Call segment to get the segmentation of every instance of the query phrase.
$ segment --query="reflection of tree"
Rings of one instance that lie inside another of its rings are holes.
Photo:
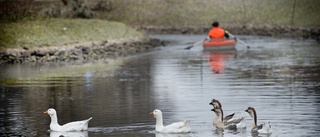
[[[24,88],[20,87],[8,87],[0,86],[0,93],[2,96],[0,99],[1,104],[0,117],[0,127],[2,127],[0,134],[2,136],[34,136],[35,131],[36,132],[40,133],[42,131],[40,130],[36,131],[31,127],[37,126],[41,129],[43,127],[40,121],[46,123],[42,120],[40,120],[43,115],[43,111],[41,108],[41,103],[38,99],[32,100],[28,100],[28,95],[25,95],[29,91],[24,91]],[[43,131],[47,131],[44,128]],[[33,92],[29,94],[36,93],[34,92]],[[33,95],[36,96],[36,94]],[[42,96],[37,96],[40,97]],[[28,102],[30,101],[31,103]]]
[[[49,130],[50,118],[42,113],[47,109],[51,107],[56,108],[58,115],[60,124],[64,124],[68,122],[86,118],[92,116],[94,120],[89,123],[89,127],[93,125],[104,126],[109,126],[126,125],[134,123],[148,122],[151,119],[145,118],[150,116],[148,114],[153,108],[154,100],[150,100],[150,77],[149,73],[150,69],[150,61],[145,64],[127,64],[121,69],[111,71],[107,68],[110,64],[104,66],[106,72],[99,72],[99,75],[91,75],[87,78],[81,75],[71,76],[46,77],[41,79],[35,78],[19,80],[15,85],[0,85],[0,92],[3,98],[0,98],[2,108],[0,115],[0,126],[11,130],[16,129],[15,132],[24,134],[24,128],[31,132],[36,132],[40,135],[46,135],[45,131]],[[38,68],[28,67],[24,67],[25,73],[38,73]],[[39,69],[40,71],[46,70],[53,74],[56,71],[52,71],[50,67]],[[71,69],[61,65],[58,70]],[[9,68],[4,72],[11,72]],[[19,69],[17,72],[23,71]]]

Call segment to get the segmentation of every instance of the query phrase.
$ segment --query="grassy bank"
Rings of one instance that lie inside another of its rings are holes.
[[[67,19],[45,18],[38,18],[36,19],[28,19],[28,20],[15,23],[10,23],[0,24],[0,48],[4,49],[9,48],[20,48],[22,47],[27,48],[51,46],[59,46],[69,44],[91,42],[98,42],[110,40],[125,39],[135,38],[139,38],[143,36],[142,34],[131,28],[122,23],[103,20],[93,19],[88,20],[86,19]]]
[[[304,27],[320,27],[320,7],[319,9],[320,1],[318,0],[240,0],[184,0],[182,3],[181,0],[137,0],[133,1],[123,0],[110,0],[109,2],[113,10],[97,12],[97,16],[100,18],[105,18],[138,25],[169,26],[177,27],[200,26],[210,26],[214,20],[218,20],[222,25],[235,25],[242,26],[247,25],[260,26],[264,25],[281,26]]]

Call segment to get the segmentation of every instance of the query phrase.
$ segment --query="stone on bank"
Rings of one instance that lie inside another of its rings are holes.
[[[164,42],[157,39],[144,38],[142,39],[135,39],[114,41],[92,42],[83,44],[65,45],[60,46],[56,47],[43,47],[28,49],[30,48],[12,49],[7,49],[3,51],[0,51],[0,63],[12,63],[33,62],[58,62],[65,61],[63,62],[76,61],[80,61],[84,62],[92,60],[100,59],[110,57],[124,56],[148,50],[157,47],[166,45]]]

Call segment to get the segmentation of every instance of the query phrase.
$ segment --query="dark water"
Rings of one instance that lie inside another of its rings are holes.
[[[88,132],[63,134],[63,136],[80,136],[101,137],[105,136],[124,137],[130,136],[145,137],[168,137],[251,136],[250,132],[252,120],[247,113],[247,130],[217,132],[212,124],[214,113],[210,111],[212,107],[208,105],[212,98],[220,99],[226,115],[239,110],[245,114],[244,110],[249,106],[255,107],[258,114],[258,123],[270,121],[273,129],[271,136],[277,137],[320,136],[320,44],[311,40],[301,40],[248,36],[239,36],[242,40],[249,44],[249,49],[239,43],[236,51],[218,52],[210,52],[202,51],[202,46],[196,46],[188,50],[183,50],[205,36],[199,35],[188,36],[178,35],[156,35],[152,37],[174,41],[170,46],[159,48],[154,51],[116,60],[105,60],[87,64],[72,63],[64,64],[52,64],[48,63],[38,64],[0,64],[0,131],[2,136],[55,136],[60,136],[60,133],[52,133],[48,132],[50,120],[49,116],[42,113],[51,106],[57,110],[59,123],[63,124],[72,121],[94,117],[90,122]],[[164,115],[164,125],[190,118],[191,122],[192,133],[180,135],[168,135],[156,134],[154,130],[155,119],[148,114],[156,108],[161,109]]]

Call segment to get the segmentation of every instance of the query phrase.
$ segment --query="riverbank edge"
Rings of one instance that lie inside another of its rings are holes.
[[[157,39],[153,39],[146,37],[142,38],[136,39],[124,39],[108,41],[99,42],[77,43],[70,43],[58,46],[46,47],[39,47],[30,49],[26,48],[7,49],[0,51],[0,63],[13,63],[36,62],[66,62],[75,61],[86,62],[91,60],[95,60],[105,58],[124,56],[141,52],[146,51],[152,49],[156,47],[165,46],[165,42],[161,41]]]
[[[137,53],[151,49],[161,46],[165,46],[165,42],[155,39],[146,37],[138,39],[126,39],[110,41],[97,42],[81,43],[83,44],[75,43],[69,43],[61,46],[45,47],[32,48],[32,49],[25,48],[7,49],[0,51],[0,63],[11,63],[34,62],[59,62],[80,61],[85,62],[91,60],[93,60],[110,57],[125,56],[131,54]],[[261,36],[284,37],[308,39],[313,39],[320,40],[320,29],[304,28],[296,28],[284,26],[279,26],[275,27],[269,26],[244,26],[240,27],[236,26],[226,25],[224,28],[233,34],[240,35],[257,35]],[[206,27],[174,27],[145,26],[141,27],[134,27],[138,30],[148,34],[206,34],[210,28]]]
[[[286,37],[298,39],[311,39],[320,40],[320,28],[291,27],[289,26],[276,26],[266,25],[256,26],[250,25],[240,26],[232,25],[226,24],[228,25],[220,26],[229,32],[234,35],[252,35],[263,36],[282,37]],[[201,27],[197,26],[185,27],[174,27],[154,26],[143,26],[135,28],[138,30],[142,30],[150,34],[207,34],[211,28],[209,27]]]

